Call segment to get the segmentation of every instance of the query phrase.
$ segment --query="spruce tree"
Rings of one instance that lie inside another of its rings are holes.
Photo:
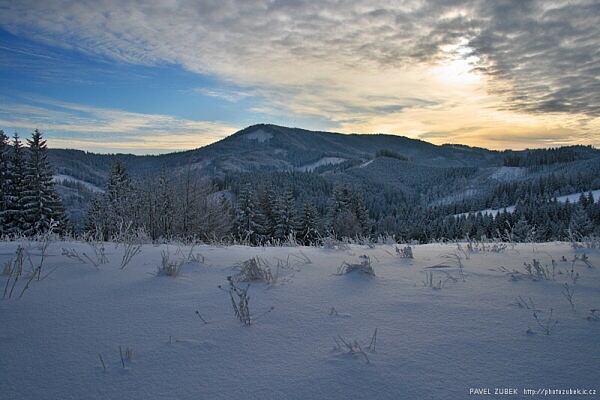
[[[327,220],[330,232],[339,238],[344,237],[353,237],[368,233],[368,211],[361,196],[350,188],[346,182],[344,185],[335,185],[333,192]]]
[[[108,210],[106,204],[106,197],[104,193],[100,194],[97,194],[91,202],[87,211],[84,226],[84,231],[92,235],[93,240],[107,241],[110,237],[108,218]]]
[[[0,235],[4,234],[7,227],[6,224],[6,217],[7,201],[10,182],[9,177],[9,158],[10,154],[9,152],[10,148],[8,139],[3,130],[0,130]]]
[[[54,184],[52,171],[47,157],[48,151],[46,142],[37,128],[32,135],[32,138],[27,140],[29,149],[29,156],[26,164],[23,182],[23,190],[20,197],[23,213],[23,233],[28,236],[46,232],[52,225],[53,221],[59,223],[55,231],[64,231],[66,219],[63,206]]]
[[[239,196],[236,213],[235,224],[237,236],[243,241],[248,241],[252,244],[258,244],[260,241],[260,236],[259,234],[263,229],[259,222],[262,218],[262,216],[258,210],[255,203],[254,194],[250,184],[246,184],[243,188]]]
[[[274,238],[276,234],[277,220],[277,201],[273,187],[270,183],[260,187],[257,196],[258,203],[257,206],[260,211],[260,220],[259,222],[262,228],[259,234],[263,242]]]
[[[571,232],[580,238],[588,235],[592,233],[594,227],[587,214],[581,204],[577,203],[578,204],[573,205],[573,210],[569,223],[569,228]]]
[[[310,245],[314,243],[319,239],[320,235],[318,228],[318,212],[315,206],[311,202],[307,202],[303,204],[301,215],[299,216],[298,231],[298,239],[305,245]]]
[[[8,168],[6,172],[7,176],[7,187],[4,200],[5,204],[4,215],[4,233],[8,233],[18,235],[22,235],[25,224],[23,206],[21,196],[24,190],[24,180],[26,168],[26,163],[25,152],[18,134],[15,130],[8,159],[9,159]]]
[[[280,240],[285,240],[293,234],[294,236],[297,228],[296,209],[292,190],[288,185],[277,202],[277,207],[275,215],[276,219],[275,235],[275,239]]]

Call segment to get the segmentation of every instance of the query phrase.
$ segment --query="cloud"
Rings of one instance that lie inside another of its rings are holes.
[[[587,115],[594,118],[600,116],[600,50],[599,42],[600,32],[600,3],[592,1],[551,2],[533,1],[511,2],[500,1],[496,2],[480,2],[477,16],[489,18],[484,22],[478,23],[480,33],[469,42],[474,54],[482,58],[477,68],[491,78],[491,91],[507,95],[507,100],[503,105],[506,109],[534,113],[562,113]]]
[[[172,117],[167,115],[145,114],[59,102],[44,98],[31,98],[25,103],[8,103],[0,96],[0,125],[9,133],[9,128],[17,130],[23,136],[23,130],[30,131],[39,128],[45,133],[50,147],[75,147],[102,153],[117,151],[124,151],[140,154],[151,154],[159,152],[185,150],[204,146],[230,135],[240,128],[218,121],[195,121]]]
[[[466,123],[472,126],[484,126],[500,121],[503,126],[531,127],[531,123],[513,122],[525,114],[539,125],[557,124],[555,115],[561,115],[565,126],[578,125],[579,130],[588,134],[600,114],[600,3],[594,0],[551,1],[535,0],[510,1],[444,0],[429,1],[351,0],[264,0],[246,1],[176,0],[165,2],[126,0],[66,1],[0,0],[0,26],[16,35],[108,60],[143,65],[178,64],[191,71],[216,77],[227,86],[244,88],[259,100],[252,110],[279,116],[322,119],[348,132],[383,129],[410,135],[421,135],[430,132],[454,132],[461,127],[441,127],[445,124],[455,125],[457,117],[475,119]],[[203,94],[236,102],[246,97],[241,92],[199,89]],[[494,110],[493,121],[481,121],[490,108]],[[460,108],[460,117],[448,110]]]
[[[204,96],[216,98],[225,100],[229,102],[235,103],[247,98],[253,96],[251,92],[242,91],[238,90],[232,90],[213,88],[198,87],[191,90],[193,92]]]

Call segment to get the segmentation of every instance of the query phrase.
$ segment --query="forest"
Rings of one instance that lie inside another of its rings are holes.
[[[600,159],[590,146],[502,152],[502,167],[427,165],[416,152],[408,156],[397,150],[379,149],[368,159],[352,158],[334,165],[322,165],[311,170],[269,168],[228,171],[208,175],[191,162],[171,169],[164,165],[152,171],[152,157],[130,174],[133,158],[91,155],[93,160],[108,170],[106,179],[95,169],[62,167],[60,172],[71,179],[54,180],[54,168],[48,159],[49,152],[42,133],[36,130],[24,145],[16,132],[11,140],[1,130],[0,234],[32,236],[49,229],[65,234],[84,234],[108,241],[126,232],[141,232],[153,241],[178,239],[262,245],[280,243],[316,244],[326,239],[388,240],[423,243],[470,238],[481,240],[534,241],[573,240],[600,233],[600,203],[591,192],[600,188]],[[561,195],[580,193],[578,202],[558,201]],[[516,176],[505,179],[491,179],[501,168]],[[301,151],[288,144],[292,159],[298,161]],[[313,152],[306,160],[313,162],[325,153]],[[84,152],[75,152],[74,158],[86,159]],[[76,169],[81,179],[73,179]]]

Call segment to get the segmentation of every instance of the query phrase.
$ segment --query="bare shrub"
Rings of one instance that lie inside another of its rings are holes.
[[[551,335],[550,334],[554,327],[558,324],[558,320],[553,320],[553,309],[551,309],[550,314],[547,320],[545,321],[540,321],[536,312],[534,312],[533,316],[537,323],[539,327],[543,329],[547,335]]]
[[[533,259],[533,263],[523,263],[528,276],[531,280],[546,281],[551,280],[550,273],[546,265],[546,268],[542,267],[539,260]]]
[[[89,245],[92,250],[94,254],[94,259],[93,259],[85,253],[82,255],[87,259],[98,269],[98,266],[109,262],[106,256],[105,246],[103,241],[99,238],[102,236],[98,233],[99,234],[84,234],[82,238]]]
[[[405,258],[414,259],[413,251],[411,246],[406,246],[400,249],[397,245],[395,248],[397,257],[400,258]]]
[[[565,291],[561,291],[561,294],[567,299],[571,306],[574,311],[575,309],[575,307],[573,301],[573,296],[575,289],[570,287],[569,287],[568,283],[566,283],[562,286],[565,288]]]
[[[358,264],[350,264],[344,261],[338,269],[337,275],[344,275],[350,273],[355,272],[372,276],[375,276],[375,272],[371,264],[371,259],[367,255],[363,255],[359,257],[363,260]]]
[[[170,260],[170,254],[168,250],[166,251],[163,250],[161,253],[161,264],[158,268],[157,275],[163,275],[173,277],[175,277],[179,275],[184,264],[184,260],[174,261]]]
[[[258,257],[254,257],[241,263],[240,270],[236,275],[232,277],[232,280],[238,282],[251,282],[258,281],[272,284],[277,282],[277,274],[274,276],[271,271],[271,266],[266,261],[262,260]]]
[[[218,288],[229,293],[235,316],[245,325],[252,325],[257,319],[273,310],[273,306],[265,312],[253,318],[251,316],[249,308],[249,303],[250,299],[248,292],[251,284],[247,284],[245,288],[238,287],[233,283],[232,277],[228,277],[229,287],[227,290],[223,288],[219,285]]]
[[[10,270],[4,291],[3,298],[7,298],[5,297],[11,298],[15,287],[20,277],[23,273],[24,252],[24,248],[19,245],[16,251],[16,261],[12,262],[12,258],[10,261],[11,266],[9,269],[5,266],[4,270]],[[12,286],[10,284],[12,278]],[[8,290],[10,285],[10,291]]]
[[[336,344],[337,349],[348,354],[354,355],[363,355],[365,358],[367,363],[370,363],[368,356],[356,340],[352,341],[345,340],[339,334],[336,339],[335,335],[333,338]],[[369,346],[373,350],[375,350],[376,338],[377,329],[376,329]]]
[[[118,238],[119,240],[116,245],[123,244],[125,250],[123,256],[121,263],[121,269],[125,268],[125,267],[131,260],[134,257],[141,252],[142,244],[148,241],[148,237],[146,233],[143,229],[132,230],[128,228],[128,229],[121,232]]]

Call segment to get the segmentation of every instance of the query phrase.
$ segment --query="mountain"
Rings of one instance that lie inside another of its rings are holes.
[[[328,132],[318,132],[301,129],[260,124],[248,127],[222,140],[198,149],[153,156],[137,156],[129,154],[119,154],[101,155],[78,150],[60,149],[50,149],[50,159],[58,174],[65,175],[99,186],[104,184],[111,164],[118,158],[126,164],[130,173],[134,175],[141,175],[158,171],[164,166],[175,169],[190,165],[209,177],[233,171],[274,170],[312,170],[315,166],[348,162],[366,162],[373,159],[378,152],[385,151],[410,160],[421,165],[435,165],[443,167],[482,166],[494,166],[502,162],[502,157],[499,152],[457,145],[438,146],[419,140],[394,135],[376,134],[344,134]]]
[[[154,176],[163,169],[172,174],[190,169],[200,176],[211,178],[221,188],[237,194],[241,186],[248,182],[258,185],[270,183],[276,186],[291,186],[298,200],[317,202],[323,213],[332,184],[345,182],[360,188],[365,195],[372,217],[376,219],[383,215],[396,214],[407,204],[425,207],[448,207],[448,214],[509,206],[528,193],[557,196],[600,188],[600,152],[590,146],[580,146],[518,151],[496,151],[461,145],[436,145],[420,140],[385,134],[343,134],[261,124],[251,126],[210,145],[192,150],[152,156],[138,156],[127,154],[101,155],[78,150],[50,149],[49,156],[57,174],[58,188],[75,223],[80,223],[86,206],[98,188],[104,188],[111,165],[118,159],[124,162],[133,178]],[[304,172],[310,172],[310,178],[296,176]],[[308,190],[307,186],[320,187]]]

